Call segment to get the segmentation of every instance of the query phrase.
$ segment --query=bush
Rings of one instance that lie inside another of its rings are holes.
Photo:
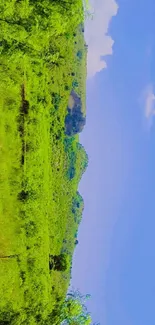
[[[25,228],[26,234],[28,237],[32,237],[36,234],[37,230],[37,229],[36,225],[34,221],[32,221],[28,222],[26,225],[25,223]]]
[[[83,55],[82,51],[79,50],[77,53],[77,57],[81,60]]]
[[[61,99],[61,96],[60,95],[56,93],[52,93],[51,96],[52,94],[52,103],[54,107],[55,110],[58,110]]]
[[[49,260],[49,269],[52,270],[63,271],[67,270],[69,262],[68,259],[68,255],[63,253],[59,255],[50,255]]]
[[[28,199],[29,195],[28,191],[26,191],[22,190],[19,194],[18,192],[18,200],[22,201],[26,201]]]
[[[79,83],[78,85],[78,81],[74,80],[72,84],[72,85],[74,88],[78,87]]]

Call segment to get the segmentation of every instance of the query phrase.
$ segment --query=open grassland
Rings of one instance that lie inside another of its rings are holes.
[[[61,324],[61,304],[65,297],[70,279],[72,256],[75,246],[75,240],[83,209],[83,201],[78,192],[78,184],[87,165],[87,156],[84,149],[78,142],[78,134],[70,137],[65,134],[65,120],[70,92],[74,88],[82,101],[82,111],[85,116],[86,48],[83,33],[80,26],[83,21],[83,9],[81,0],[71,1],[60,1],[2,0],[0,4],[0,145],[0,324],[32,325],[37,324]],[[68,265],[65,271],[49,270],[49,255],[60,255],[64,251],[68,257]]]

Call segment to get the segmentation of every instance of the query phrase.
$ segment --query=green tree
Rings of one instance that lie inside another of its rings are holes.
[[[50,255],[49,258],[49,269],[51,270],[64,271],[68,269],[69,265],[69,256],[66,254],[63,253],[59,255]]]
[[[85,302],[89,299],[90,299],[91,295],[90,294],[82,295],[78,289],[76,291],[73,287],[67,294],[67,297],[72,297],[72,299],[78,300],[80,303],[84,305]]]
[[[88,325],[92,323],[92,319],[89,312],[88,312],[86,307],[83,302],[84,297],[89,296],[90,295],[82,296],[78,290],[73,292],[75,293],[73,294],[68,294],[64,303],[62,310],[62,316],[63,320],[61,324],[62,325]]]

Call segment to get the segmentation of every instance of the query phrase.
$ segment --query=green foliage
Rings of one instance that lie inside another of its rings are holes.
[[[51,271],[52,270],[62,271],[66,271],[69,267],[70,263],[69,265],[70,260],[69,262],[69,256],[67,254],[63,254],[63,253],[57,256],[58,255],[50,255],[49,263],[49,267]]]
[[[67,155],[67,172],[66,174],[69,180],[72,180],[74,177],[79,182],[88,165],[88,156],[83,146],[78,142],[76,137],[72,136],[73,137],[67,137],[64,139],[65,151]]]
[[[83,5],[81,0],[56,1],[46,0],[1,0],[0,5],[0,119],[0,221],[0,256],[14,256],[10,258],[0,258],[0,321],[10,325],[35,325],[60,324],[61,307],[66,295],[69,284],[73,252],[75,248],[75,234],[78,230],[78,225],[81,219],[83,206],[82,200],[77,193],[78,185],[86,164],[82,162],[85,156],[79,144],[78,134],[70,139],[65,135],[65,122],[69,97],[74,85],[81,102],[80,109],[85,119],[86,54],[84,37],[79,26],[84,19]],[[54,258],[54,266],[50,273],[49,266],[49,256],[62,256],[66,258],[58,259]],[[76,54],[80,49],[84,52],[80,61]],[[74,173],[69,173],[72,168]]]
[[[75,223],[80,224],[82,218],[82,214],[84,207],[84,203],[83,199],[79,193],[78,191],[76,195],[73,199],[72,207],[72,211],[75,222]]]
[[[81,325],[88,325],[92,323],[92,319],[84,303],[86,297],[88,300],[88,296],[90,295],[84,296],[82,296],[79,291],[73,291],[70,293],[68,293],[67,297],[62,307],[62,312],[61,316],[63,320],[61,324],[62,325],[72,324]]]
[[[60,95],[56,93],[52,93],[51,96],[52,94],[52,103],[54,107],[55,111],[56,110],[59,108],[61,100],[61,96]]]
[[[78,81],[74,80],[72,84],[73,88],[75,88],[79,86]]]

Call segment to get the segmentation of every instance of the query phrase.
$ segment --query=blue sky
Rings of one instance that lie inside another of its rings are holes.
[[[91,0],[95,10],[94,21],[87,23],[86,32],[86,39],[89,45],[88,62],[87,101],[87,124],[80,138],[89,156],[89,166],[82,179],[79,189],[85,200],[85,209],[79,231],[79,243],[74,255],[72,279],[72,285],[83,293],[90,293],[92,297],[88,304],[94,320],[100,322],[101,325],[155,325],[155,199],[155,119],[154,115],[155,67],[155,0],[149,0],[121,0],[117,1],[117,6],[114,0]]]

